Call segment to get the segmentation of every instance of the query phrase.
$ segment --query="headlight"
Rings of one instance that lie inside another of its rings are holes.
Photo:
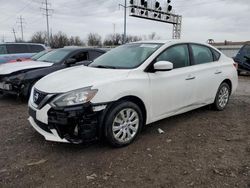
[[[91,89],[91,87],[86,87],[88,88],[84,88],[76,90],[60,95],[57,97],[52,101],[52,105],[54,105],[58,107],[62,107],[71,106],[82,104],[89,102],[96,94],[98,90],[96,89]]]

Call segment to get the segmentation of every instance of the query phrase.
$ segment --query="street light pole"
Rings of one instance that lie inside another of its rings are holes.
[[[127,5],[127,0],[124,0],[124,5],[120,4],[119,3],[119,8],[120,6],[124,8],[124,29],[123,40],[123,44],[127,43],[126,42],[126,40],[127,36],[126,38],[127,26],[127,8],[129,8]]]
[[[127,0],[125,0],[124,13],[124,33],[123,42],[125,45],[126,41],[126,31],[127,27],[126,29],[127,25]]]

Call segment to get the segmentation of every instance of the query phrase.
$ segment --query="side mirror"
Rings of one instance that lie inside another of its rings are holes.
[[[66,65],[70,65],[76,63],[76,59],[72,58],[68,58],[65,62]]]
[[[154,66],[154,71],[157,71],[155,72],[160,71],[169,71],[173,69],[173,63],[166,61],[159,61],[155,63]]]

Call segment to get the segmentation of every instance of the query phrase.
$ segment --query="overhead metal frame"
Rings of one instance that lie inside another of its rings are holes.
[[[151,0],[143,1],[147,3],[143,5],[142,6],[141,0],[133,0],[133,4],[130,3],[129,9],[130,11],[130,16],[149,20],[161,22],[171,24],[173,25],[173,31],[172,38],[175,39],[179,39],[182,37],[181,36],[182,16],[176,14],[170,13],[172,12],[168,10],[169,5],[164,9],[158,7],[158,8],[155,7],[155,3],[158,1],[149,1]]]

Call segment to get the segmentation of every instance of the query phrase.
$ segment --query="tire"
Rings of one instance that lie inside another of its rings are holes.
[[[230,91],[231,93],[230,89],[231,90],[229,85],[225,82],[221,84],[217,92],[215,100],[213,104],[214,109],[218,111],[223,111],[226,107],[228,103],[230,96]]]
[[[238,75],[240,76],[241,75],[241,71],[239,70],[237,70]]]
[[[136,138],[140,132],[143,125],[143,116],[140,108],[135,103],[127,101],[120,101],[113,105],[109,111],[105,119],[105,137],[109,143],[110,144],[115,147],[121,147],[126,146],[132,143]]]

